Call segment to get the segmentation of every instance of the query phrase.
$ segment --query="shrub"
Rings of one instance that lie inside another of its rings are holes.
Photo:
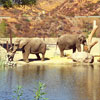
[[[8,8],[13,7],[13,1],[11,0],[1,0],[1,2],[3,5],[3,7]]]
[[[0,37],[4,37],[8,36],[7,33],[6,28],[7,24],[6,24],[5,20],[2,20],[1,24],[0,22]]]

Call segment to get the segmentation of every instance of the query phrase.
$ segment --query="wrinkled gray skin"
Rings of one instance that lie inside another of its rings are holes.
[[[42,60],[43,62],[44,60],[44,58],[46,50],[46,45],[43,40],[42,40],[38,38],[29,38],[27,39],[17,39],[14,43],[14,47],[11,55],[9,55],[9,59],[13,60],[13,58],[17,50],[17,49],[21,49],[22,51],[23,56],[23,60],[27,63],[29,62],[28,58],[30,53],[32,54],[36,54],[37,58]],[[40,58],[39,53],[43,54],[42,55],[42,59]]]
[[[61,57],[64,57],[64,50],[74,49],[73,50],[73,54],[76,50],[77,49],[80,53],[81,49],[81,44],[85,45],[86,43],[86,39],[85,35],[81,34],[64,34],[66,35],[62,35],[62,36],[58,38],[57,43],[58,46],[60,50]]]

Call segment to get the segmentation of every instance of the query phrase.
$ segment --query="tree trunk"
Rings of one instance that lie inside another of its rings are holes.
[[[84,46],[84,51],[88,52],[89,54],[91,50],[94,45],[98,43],[98,41],[96,41],[92,43],[92,40],[93,36],[95,33],[98,27],[96,24],[96,21],[94,21],[93,28],[91,32],[88,37],[87,41],[87,45]]]

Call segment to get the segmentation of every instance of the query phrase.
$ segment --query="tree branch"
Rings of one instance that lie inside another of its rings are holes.
[[[96,21],[94,21],[93,24],[93,28],[89,36],[88,37],[87,41],[88,39],[87,44],[88,45],[84,45],[84,51],[91,53],[90,52],[91,50],[94,45],[98,43],[98,41],[96,41],[92,43],[92,40],[93,36],[95,33],[98,27],[96,24]]]

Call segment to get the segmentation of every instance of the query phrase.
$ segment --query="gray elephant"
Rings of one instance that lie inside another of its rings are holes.
[[[30,53],[32,54],[36,54],[37,58],[42,60],[43,62],[44,60],[44,58],[46,50],[46,45],[43,40],[42,40],[39,38],[30,38],[26,39],[16,39],[16,41],[14,43],[14,47],[12,52],[9,56],[8,54],[8,59],[13,60],[13,58],[17,50],[17,49],[21,49],[22,51],[24,61],[28,63],[29,62],[28,58]],[[39,53],[43,54],[42,55],[42,59],[40,58]]]
[[[76,50],[77,49],[80,53],[81,49],[81,44],[86,45],[87,43],[86,44],[86,39],[85,35],[81,34],[66,34],[61,36],[60,36],[57,41],[57,44],[60,50],[61,57],[65,56],[64,55],[64,50],[74,49],[73,50],[73,54]]]

